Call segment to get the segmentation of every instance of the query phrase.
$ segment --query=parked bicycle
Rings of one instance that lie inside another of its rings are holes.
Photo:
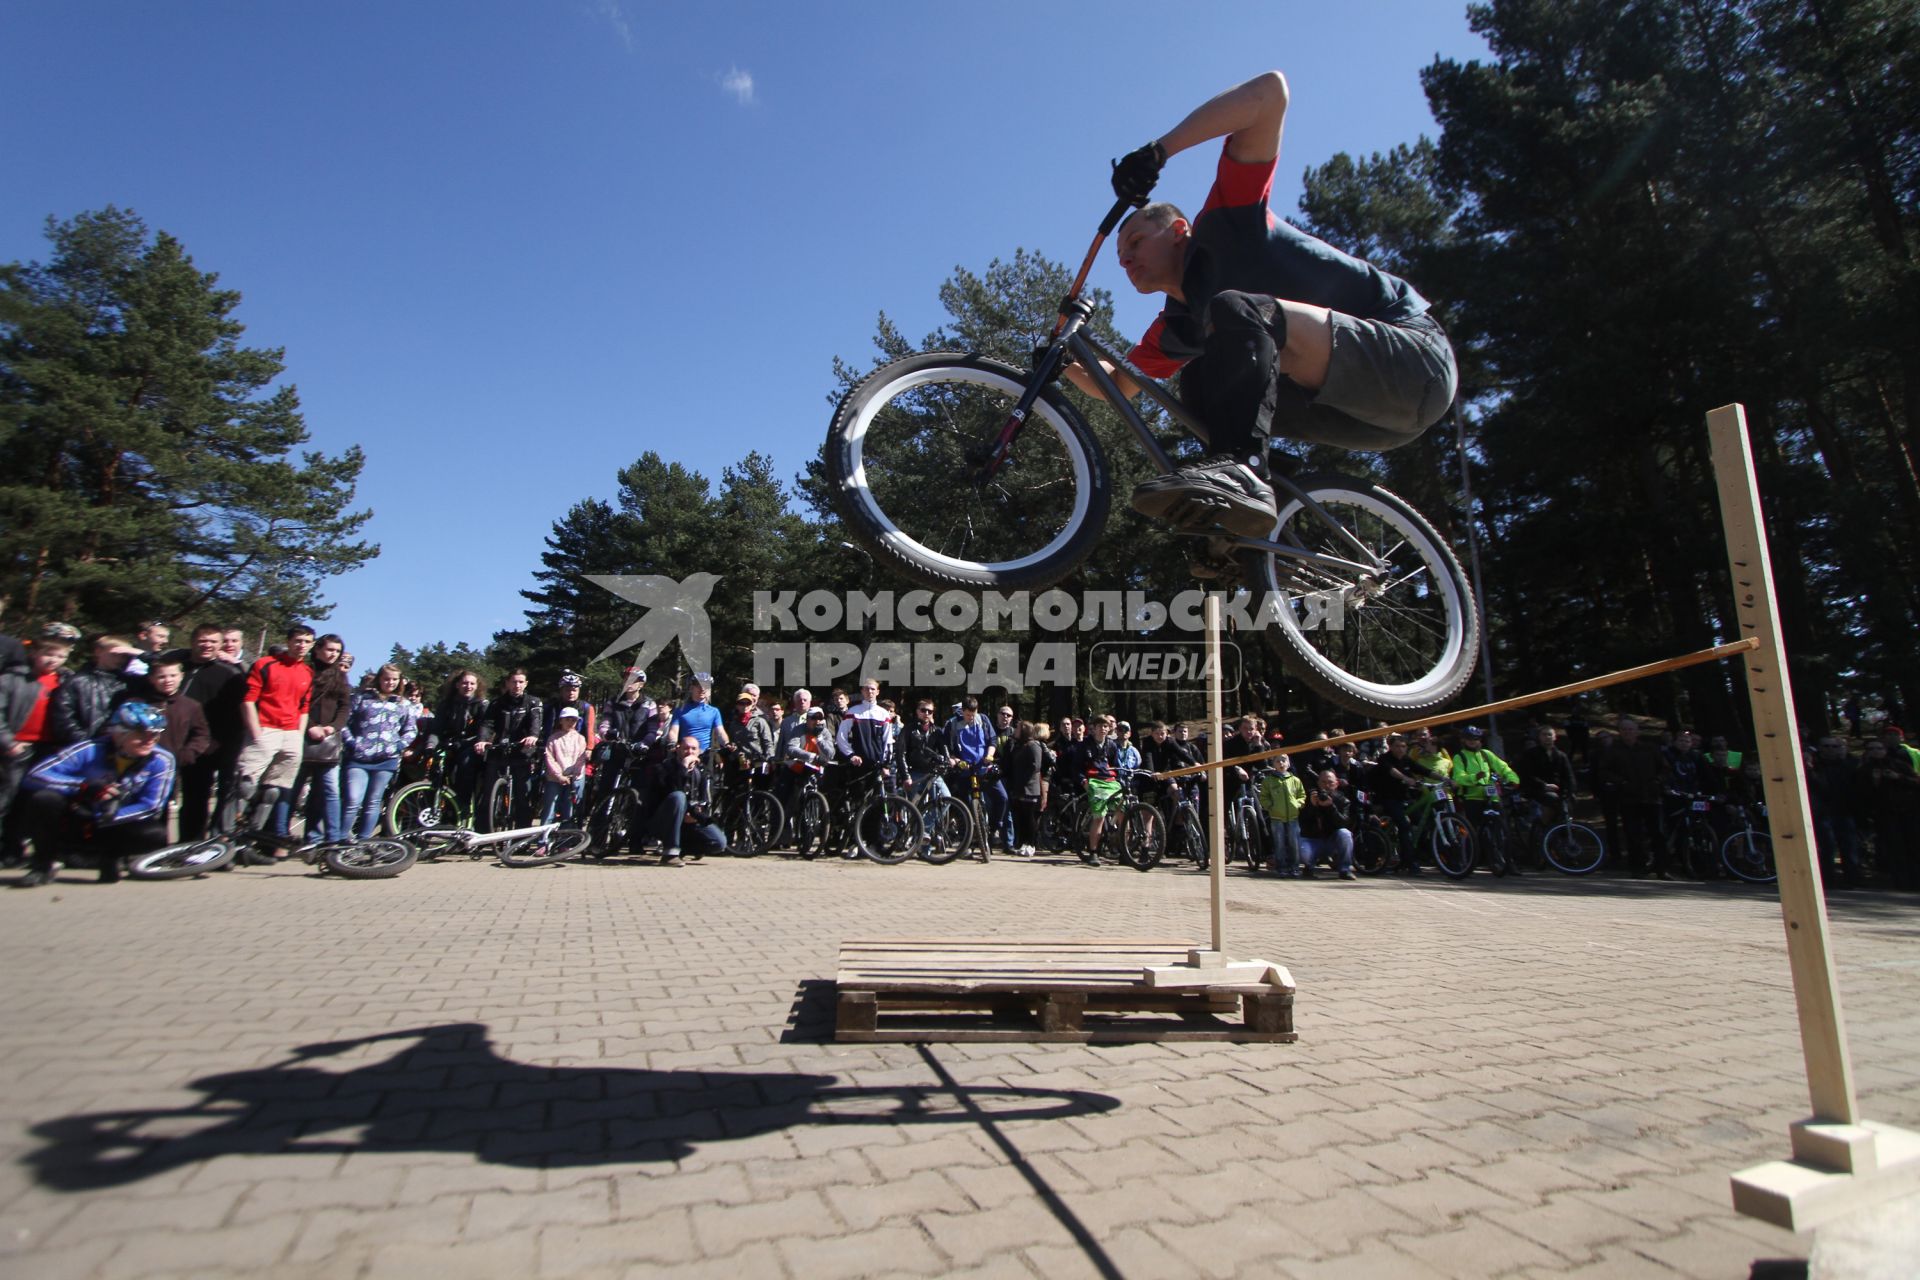
[[[452,748],[443,746],[430,753],[424,778],[391,791],[385,804],[385,830],[396,836],[418,830],[454,827],[475,828],[483,825],[507,830],[511,825],[511,789],[508,776],[502,775],[488,784],[483,778],[475,780],[483,812],[491,821],[479,823],[471,797],[462,796],[453,779]]]
[[[1727,837],[1721,847],[1721,858],[1727,871],[1741,880],[1753,883],[1771,883],[1777,880],[1772,841],[1767,819],[1767,806],[1763,803],[1730,806],[1730,815],[1740,823],[1740,828]]]
[[[1463,879],[1472,873],[1478,858],[1478,844],[1473,827],[1457,810],[1449,786],[1441,781],[1424,783],[1431,800],[1415,821],[1410,836],[1410,849],[1426,848],[1441,871],[1452,878]]]

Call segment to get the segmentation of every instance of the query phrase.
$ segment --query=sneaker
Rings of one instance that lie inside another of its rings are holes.
[[[14,883],[15,888],[29,888],[40,887],[53,882],[55,878],[55,872],[51,870],[31,870],[24,876]]]
[[[1131,499],[1132,508],[1151,518],[1167,521],[1182,529],[1199,530],[1217,527],[1239,536],[1264,537],[1272,533],[1277,517],[1273,489],[1238,457],[1218,456],[1147,480],[1136,486]]]
[[[1305,867],[1294,874],[1306,879],[1313,879],[1317,878],[1317,871],[1312,867]]]
[[[669,867],[680,867],[686,865],[678,848],[670,848],[663,851],[662,858],[662,865]]]
[[[1343,871],[1338,874],[1338,879],[1351,881],[1357,879],[1356,874],[1352,871]]]

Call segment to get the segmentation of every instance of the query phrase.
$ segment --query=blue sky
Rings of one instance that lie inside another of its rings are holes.
[[[436,639],[476,643],[517,622],[550,524],[579,499],[612,496],[615,471],[649,448],[710,475],[755,448],[792,476],[814,452],[827,424],[834,355],[865,365],[881,309],[914,339],[942,322],[935,291],[957,265],[977,270],[1021,246],[1076,263],[1109,202],[1107,160],[1163,132],[1207,96],[1272,66],[1287,73],[1293,93],[1273,205],[1285,216],[1297,205],[1302,171],[1342,151],[1364,156],[1434,131],[1417,73],[1435,57],[1486,58],[1458,0],[1166,4],[660,4],[629,0],[527,2],[47,4],[0,0],[10,180],[0,192],[0,261],[45,258],[44,221],[116,203],[180,238],[199,264],[242,293],[248,345],[283,348],[316,448],[363,445],[369,458],[358,492],[384,553],[365,569],[327,583],[333,628],[364,661]],[[1160,191],[1197,204],[1216,152],[1174,158]],[[1155,306],[1129,289],[1107,253],[1094,280],[1119,294],[1122,329],[1144,330]]]

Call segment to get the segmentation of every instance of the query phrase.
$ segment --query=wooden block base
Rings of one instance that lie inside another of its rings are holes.
[[[1003,939],[889,939],[849,941],[843,945],[837,978],[836,1040],[851,1042],[971,1042],[1114,1043],[1156,1041],[1292,1042],[1297,1038],[1292,1019],[1294,991],[1283,967],[1221,965],[1205,971],[1206,979],[1159,987],[1148,980],[1148,970],[1187,966],[1192,943],[1176,940],[1029,940]]]

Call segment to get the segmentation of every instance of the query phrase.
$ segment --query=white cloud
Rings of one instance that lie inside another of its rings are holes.
[[[752,105],[755,101],[754,81],[750,72],[735,67],[717,77],[718,82],[723,91],[734,95],[742,106]]]
[[[632,53],[634,46],[634,38],[632,29],[619,0],[594,0],[594,10],[597,15],[609,23],[627,51]]]

